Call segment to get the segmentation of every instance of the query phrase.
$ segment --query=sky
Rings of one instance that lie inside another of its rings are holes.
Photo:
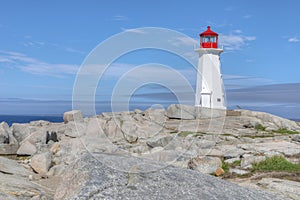
[[[299,1],[295,0],[279,1],[271,4],[270,1],[222,0],[209,1],[196,0],[172,1],[146,0],[142,1],[132,0],[124,1],[118,0],[76,0],[54,1],[20,0],[1,0],[0,12],[0,114],[23,115],[59,115],[72,108],[74,97],[74,87],[82,68],[92,54],[106,42],[127,34],[134,39],[115,43],[98,55],[100,60],[109,52],[117,52],[127,45],[136,42],[134,38],[154,39],[143,28],[148,27],[171,30],[187,36],[175,40],[161,38],[173,44],[178,49],[187,49],[187,54],[192,61],[197,63],[197,55],[193,48],[199,43],[199,33],[205,31],[208,24],[219,36],[224,52],[221,56],[221,68],[226,91],[227,105],[230,109],[241,108],[269,112],[286,118],[300,119],[300,63],[299,54],[300,50]],[[132,80],[149,79],[148,84],[139,83],[130,95],[130,109],[139,108],[143,109],[157,105],[166,106],[177,101],[177,93],[185,94],[186,90],[171,73],[176,70],[195,90],[196,72],[190,63],[178,56],[159,49],[144,48],[119,55],[101,77],[94,91],[95,109],[97,113],[111,110],[110,105],[115,87],[129,84],[121,81],[123,76]],[[183,101],[187,104],[193,104],[194,99],[192,95],[186,94]],[[138,66],[144,66],[142,73],[134,69]],[[150,62],[170,67],[150,66]],[[158,79],[165,80],[165,85],[157,83]],[[171,85],[176,86],[176,93],[170,89]]]

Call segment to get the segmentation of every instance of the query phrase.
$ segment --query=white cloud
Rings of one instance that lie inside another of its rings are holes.
[[[236,29],[238,30],[233,30],[233,33],[240,34],[242,33],[242,30]]]
[[[69,74],[76,74],[77,70],[78,70],[78,66],[74,65],[64,64],[57,64],[47,63],[34,58],[32,58],[24,54],[16,52],[12,52],[0,51],[0,62],[6,64],[11,67],[18,69],[27,73],[29,73],[37,75],[41,75],[57,77],[62,77]]]
[[[188,37],[175,37],[177,38],[172,38],[168,41],[175,46],[181,46],[183,45],[188,46],[192,46],[192,47],[198,44],[198,41],[195,39]]]
[[[124,21],[128,20],[128,17],[121,15],[115,15],[114,17],[113,15],[113,20],[116,21]]]
[[[246,15],[244,15],[243,18],[245,19],[249,19],[253,16],[248,14]]]
[[[232,34],[230,35],[220,35],[219,39],[220,41],[220,45],[223,45],[225,49],[230,50],[240,50],[243,46],[248,45],[248,43],[255,40],[256,38],[255,36],[251,36],[237,35]]]
[[[68,52],[74,53],[85,54],[85,52],[80,50],[75,49],[73,48],[67,47],[64,49]]]
[[[127,32],[135,33],[142,34],[146,34],[147,32],[143,30],[139,29],[131,29],[121,28],[122,31]]]
[[[260,77],[249,76],[245,76],[228,74],[223,74],[223,76],[222,76],[224,81],[225,87],[227,90],[236,89],[246,88],[254,86],[265,85],[273,84],[277,83],[273,81],[273,80]]]
[[[298,37],[292,37],[288,39],[288,42],[299,42],[300,40],[300,38]]]

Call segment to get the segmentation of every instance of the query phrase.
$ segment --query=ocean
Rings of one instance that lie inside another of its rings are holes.
[[[0,122],[4,122],[3,121],[7,122],[10,127],[13,123],[28,123],[32,121],[43,120],[51,122],[63,122],[63,117],[61,116],[37,116],[39,115],[34,116],[30,116],[14,115],[0,115]]]

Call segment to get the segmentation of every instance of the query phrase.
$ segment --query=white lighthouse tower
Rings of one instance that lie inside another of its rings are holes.
[[[218,47],[218,34],[212,31],[209,25],[206,31],[200,34],[200,48],[194,50],[199,53],[198,68],[196,87],[196,91],[195,106],[202,107],[217,109],[226,109],[225,98],[222,77],[220,66],[220,55],[223,51],[223,49]]]

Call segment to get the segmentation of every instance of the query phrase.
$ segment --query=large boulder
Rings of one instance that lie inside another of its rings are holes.
[[[71,121],[80,122],[82,122],[83,121],[82,112],[78,110],[74,110],[66,112],[65,112],[63,116],[64,122],[65,123],[67,123]]]
[[[12,132],[14,136],[20,144],[25,138],[26,138],[30,135],[33,130],[30,129],[30,125],[26,124],[24,124],[14,123],[12,126]]]
[[[278,129],[285,129],[289,130],[300,131],[300,128],[297,122],[283,118],[263,112],[259,112],[247,110],[240,110],[242,116],[251,117],[257,120],[260,120],[262,125],[267,128],[271,126],[271,127],[273,130],[275,125]]]
[[[51,190],[50,192],[47,187],[44,187],[29,180],[28,177],[21,177],[18,175],[12,175],[8,174],[0,173],[0,199],[3,200],[34,200],[40,199],[51,200],[53,195]]]
[[[17,161],[9,159],[4,157],[0,157],[0,173],[8,174],[13,175],[17,175],[25,177],[28,177],[29,174],[26,169],[17,162]]]
[[[188,163],[188,168],[191,169],[196,170],[202,173],[209,174],[215,174],[216,170],[222,166],[222,162],[220,158],[216,157],[211,157],[207,156],[201,157],[203,156],[199,156],[195,158],[192,158]]]
[[[2,122],[1,124],[0,122],[0,155],[11,155],[16,154],[17,151],[19,146],[18,143],[18,142],[13,135],[7,123],[6,122]]]
[[[233,200],[237,199],[254,200],[262,199],[266,200],[277,199],[277,197],[265,192],[242,187],[208,175],[205,175],[195,171],[168,166],[157,162],[133,157],[116,155],[100,154],[86,154],[69,166],[64,176],[60,185],[57,189],[54,198],[58,200],[63,199],[131,199],[200,199],[204,200],[213,199]]]
[[[187,119],[185,120],[195,119],[195,107],[193,106],[184,105],[176,104],[171,104],[167,109],[166,114],[168,118],[173,119]]]
[[[37,151],[37,149],[35,145],[28,141],[24,141],[23,144],[22,142],[17,152],[17,155],[30,155],[30,156],[36,153]]]
[[[167,135],[169,136],[161,136],[148,139],[146,143],[149,147],[153,148],[158,147],[164,147],[168,145],[174,138],[172,135]]]
[[[44,153],[43,153],[35,155],[31,158],[31,162],[30,164],[34,171],[40,174],[46,174],[48,171],[51,165],[51,154],[50,152],[46,152]]]
[[[270,191],[277,193],[281,196],[291,199],[300,199],[300,183],[295,181],[284,180],[276,178],[264,178],[258,182],[258,184]]]
[[[266,158],[265,156],[248,156],[241,159],[241,167],[244,168],[252,168],[252,164],[261,162],[267,159]]]
[[[8,124],[5,122],[1,122],[0,125],[0,144],[8,144],[9,142],[9,132],[10,132]]]

